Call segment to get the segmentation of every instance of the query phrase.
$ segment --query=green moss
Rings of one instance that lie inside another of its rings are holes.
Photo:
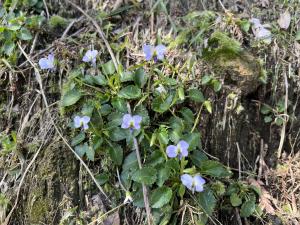
[[[24,212],[26,220],[26,224],[57,224],[61,216],[58,212],[58,208],[63,209],[64,205],[71,205],[75,202],[78,195],[77,183],[76,179],[78,166],[74,158],[69,151],[65,149],[63,143],[59,142],[54,142],[45,149],[44,148],[43,153],[37,161],[38,163],[34,172],[34,175],[26,183],[31,184],[28,188],[27,200],[24,206]],[[75,198],[73,199],[68,198],[68,202],[64,197],[64,191],[68,189],[68,193]],[[61,184],[63,184],[63,190]]]
[[[29,200],[26,213],[28,216],[28,217],[30,224],[39,224],[46,219],[52,217],[49,217],[49,212],[51,201],[48,199],[42,196],[40,188],[32,192],[29,197],[30,201]]]
[[[255,91],[261,81],[261,77],[264,77],[263,70],[260,62],[252,54],[241,47],[241,43],[231,38],[224,33],[217,31],[212,34],[208,42],[208,46],[203,53],[204,58],[213,65],[214,73],[219,77],[223,78],[226,85],[230,85],[236,89],[239,89],[243,94],[247,94]]]
[[[65,28],[68,24],[68,23],[67,19],[66,19],[62,17],[57,15],[53,15],[49,20],[49,24],[50,28]]]
[[[237,41],[231,38],[226,34],[218,31],[215,31],[211,36],[208,42],[208,48],[205,49],[203,53],[204,57],[205,58],[209,60],[213,60],[216,58],[223,57],[229,60],[241,54],[242,50],[241,44]]]

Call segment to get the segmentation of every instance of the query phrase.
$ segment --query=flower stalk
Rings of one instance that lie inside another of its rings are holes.
[[[142,185],[143,195],[144,203],[146,211],[148,225],[151,225],[152,223],[152,219],[151,210],[150,206],[149,201],[148,191],[146,186],[143,182]],[[131,132],[133,140],[134,147],[136,151],[137,161],[138,161],[139,169],[142,169],[142,165],[140,153],[139,146],[136,138],[133,134],[133,132]],[[127,108],[128,112],[130,115],[132,114],[130,105],[127,101]]]

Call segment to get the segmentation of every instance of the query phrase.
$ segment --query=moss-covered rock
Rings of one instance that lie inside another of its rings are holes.
[[[210,41],[209,39],[208,43],[208,47],[204,50],[204,58],[211,63],[216,74],[223,79],[226,85],[229,85],[238,92],[239,92],[243,95],[246,95],[256,90],[258,86],[263,75],[263,70],[259,61],[249,52],[242,48],[239,42],[229,37],[224,33],[220,32],[216,32],[211,35]]]
[[[23,203],[23,218],[26,224],[58,224],[61,217],[61,213],[67,208],[78,204],[78,163],[70,151],[66,149],[63,143],[59,141],[56,141],[49,145],[43,152],[36,162],[36,166],[31,176],[28,176],[26,183],[28,185],[24,191],[23,195],[26,199]]]

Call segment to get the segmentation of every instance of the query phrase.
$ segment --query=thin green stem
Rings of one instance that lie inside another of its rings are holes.
[[[194,131],[196,127],[199,122],[200,117],[203,106],[203,104],[202,104],[196,118],[194,123],[193,128],[192,128],[190,133],[194,133],[192,132]]]
[[[95,220],[88,224],[88,225],[92,225],[97,223],[95,222],[101,222],[106,216],[115,211],[121,207],[127,204],[123,203],[119,205],[114,208],[113,208],[105,213]]]
[[[148,191],[146,186],[143,182],[142,184],[143,194],[145,209],[146,209],[147,221],[148,225],[151,225],[152,223],[152,217],[151,210],[149,202]],[[132,137],[134,145],[135,151],[136,149],[136,154],[139,167],[139,169],[142,169],[142,165],[140,153],[138,142],[136,138],[132,132]],[[128,113],[131,114],[132,114],[131,108],[129,103],[127,102]]]

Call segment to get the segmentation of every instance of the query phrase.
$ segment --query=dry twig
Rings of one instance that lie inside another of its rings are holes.
[[[281,133],[280,141],[277,154],[277,158],[280,158],[282,153],[283,143],[284,145],[286,131],[286,127],[288,120],[287,108],[288,106],[288,82],[286,72],[284,71],[283,75],[284,75],[285,93],[285,98],[284,113],[284,117],[282,126]]]

